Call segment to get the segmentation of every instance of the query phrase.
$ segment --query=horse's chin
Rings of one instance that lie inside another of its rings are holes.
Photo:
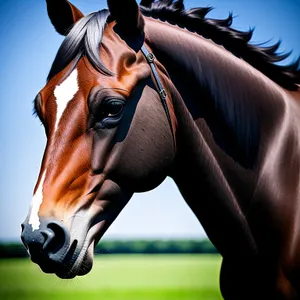
[[[55,272],[55,273],[59,278],[64,279],[71,279],[76,277],[77,276],[83,276],[87,274],[91,271],[93,264],[94,240],[87,249],[81,249],[81,250],[76,260],[73,265],[67,266],[65,263],[62,269]]]

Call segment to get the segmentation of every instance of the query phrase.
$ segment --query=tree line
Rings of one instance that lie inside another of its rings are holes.
[[[203,239],[199,240],[103,240],[95,247],[95,255],[124,254],[214,254],[218,252],[211,242],[207,239]],[[7,258],[28,257],[27,251],[21,243],[2,243],[0,245],[0,258]]]

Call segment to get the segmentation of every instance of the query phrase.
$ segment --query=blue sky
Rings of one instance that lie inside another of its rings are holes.
[[[8,1],[0,0],[0,58],[1,62],[0,73],[0,221],[0,240],[19,240],[20,225],[27,214],[38,172],[46,140],[43,129],[38,120],[32,117],[32,101],[39,90],[44,86],[47,75],[57,50],[63,38],[56,33],[47,17],[45,1],[37,0],[20,0]],[[105,235],[106,238],[171,238],[188,237],[194,238],[206,236],[204,231],[180,195],[173,181],[168,178],[161,186],[151,192],[135,195]],[[271,39],[274,43],[280,38],[283,42],[280,50],[285,51],[295,50],[290,59],[295,59],[300,53],[300,0],[268,0],[262,1],[254,0],[250,1],[234,0],[229,1],[205,0],[201,1],[185,1],[186,7],[201,6],[212,6],[216,9],[208,17],[225,18],[230,10],[236,17],[233,24],[234,28],[246,30],[251,26],[255,27],[253,42],[263,42]],[[85,14],[106,7],[106,1],[96,0],[74,0],[73,3],[81,9]]]

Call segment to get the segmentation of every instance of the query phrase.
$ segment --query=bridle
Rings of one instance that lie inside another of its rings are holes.
[[[170,114],[166,100],[167,96],[166,90],[164,89],[158,74],[154,61],[155,61],[155,57],[153,53],[149,52],[145,46],[144,44],[141,48],[141,51],[145,57],[151,69],[153,76],[155,80],[157,90],[160,97],[161,102],[167,117],[170,127],[171,132],[172,134],[174,146],[175,148],[175,136],[173,128]]]

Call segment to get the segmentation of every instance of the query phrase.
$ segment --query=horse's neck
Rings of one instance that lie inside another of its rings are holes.
[[[162,22],[148,19],[146,23],[148,42],[161,63],[166,67],[174,86],[173,96],[176,100],[174,105],[178,123],[178,152],[177,159],[172,176],[185,199],[201,222],[212,241],[217,245],[220,251],[226,252],[227,246],[222,247],[231,243],[244,252],[254,251],[256,246],[245,214],[253,199],[256,187],[266,163],[266,158],[271,150],[268,141],[270,137],[281,125],[284,118],[285,105],[284,92],[273,82],[241,60],[235,57],[223,48],[194,34]],[[265,144],[259,143],[264,140]]]
[[[282,89],[265,76],[245,62],[230,53],[222,47],[217,45],[210,41],[188,31],[156,20],[147,19],[146,34],[148,41],[159,60],[166,68],[174,85],[178,91],[193,119],[200,129],[201,120],[205,120],[208,129],[211,133],[216,144],[225,153],[245,168],[252,168],[256,162],[259,144],[260,119],[266,113],[270,117],[270,108],[275,106],[282,107]]]

